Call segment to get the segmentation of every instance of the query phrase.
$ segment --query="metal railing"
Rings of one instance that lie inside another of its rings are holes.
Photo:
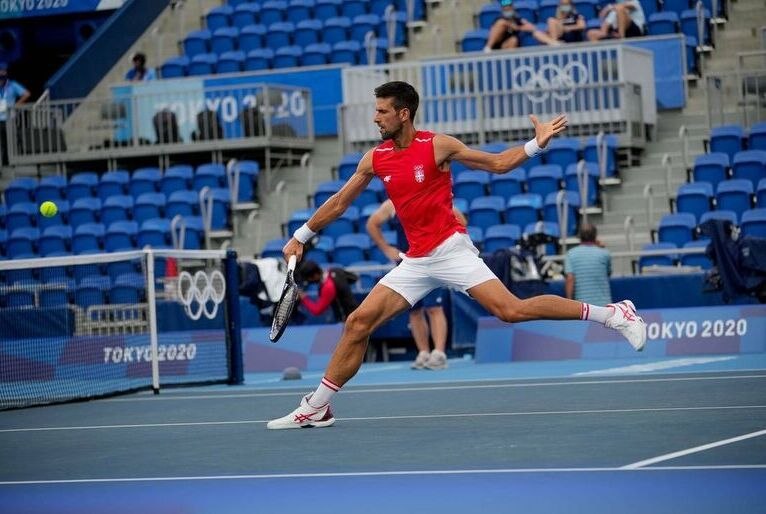
[[[766,50],[737,53],[737,68],[732,72],[713,74],[709,74],[705,77],[706,81],[707,110],[709,127],[731,123],[738,123],[748,127],[753,123],[766,119]]]

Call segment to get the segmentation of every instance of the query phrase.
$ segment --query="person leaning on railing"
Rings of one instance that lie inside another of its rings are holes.
[[[6,133],[6,125],[8,117],[8,112],[11,107],[23,104],[29,100],[31,93],[23,86],[17,82],[9,78],[8,73],[8,65],[4,62],[0,62],[0,160],[0,166],[4,166],[8,164],[8,143]]]

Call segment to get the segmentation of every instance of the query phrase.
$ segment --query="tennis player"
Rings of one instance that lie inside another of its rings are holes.
[[[332,396],[356,374],[364,358],[370,334],[384,322],[414,305],[432,290],[444,286],[463,290],[497,318],[509,323],[533,320],[582,320],[600,323],[621,333],[638,352],[644,347],[647,327],[630,300],[604,306],[591,305],[553,295],[543,295],[523,300],[514,296],[488,268],[452,211],[452,193],[449,166],[451,161],[461,162],[470,168],[501,174],[511,171],[542,151],[553,137],[566,129],[567,121],[563,114],[544,124],[530,115],[536,136],[523,145],[495,154],[471,149],[454,137],[416,130],[413,123],[420,102],[416,91],[408,82],[387,82],[375,89],[376,107],[374,120],[384,142],[366,153],[354,173],[340,190],[325,202],[305,224],[295,232],[282,251],[286,259],[293,255],[301,259],[304,244],[319,231],[340,216],[376,175],[381,179],[407,236],[409,247],[400,264],[384,276],[346,321],[343,333],[317,390],[303,397],[298,408],[287,415],[269,422],[266,428],[275,429],[331,426],[335,421],[329,405]]]

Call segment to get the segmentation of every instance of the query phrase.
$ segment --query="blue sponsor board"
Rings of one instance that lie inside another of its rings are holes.
[[[676,109],[684,107],[686,103],[686,87],[685,36],[681,34],[662,36],[647,38],[633,38],[626,40],[626,44],[651,51],[654,55],[654,73],[656,101],[658,110]]]
[[[56,15],[74,13],[90,12],[104,10],[116,9],[122,6],[126,0],[0,0],[0,19],[22,18],[31,17]]]
[[[639,313],[647,323],[647,343],[643,352],[637,354],[620,334],[597,323],[577,321],[541,321],[507,324],[492,317],[479,318],[476,342],[476,363],[541,360],[640,358],[679,356],[754,353],[766,353],[766,305],[743,305],[738,306],[646,310]]]

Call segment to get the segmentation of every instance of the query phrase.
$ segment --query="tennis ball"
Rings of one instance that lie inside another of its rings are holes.
[[[57,205],[53,202],[49,201],[44,201],[40,206],[40,212],[43,216],[48,217],[52,217],[56,215],[58,211]]]

